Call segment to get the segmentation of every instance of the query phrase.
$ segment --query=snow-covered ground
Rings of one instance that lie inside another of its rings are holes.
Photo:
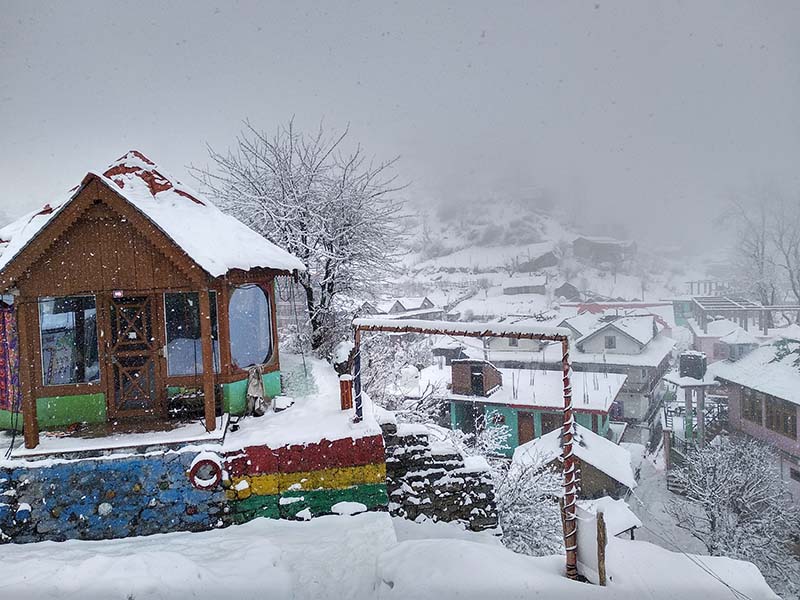
[[[734,598],[733,592],[688,558],[643,542],[609,541],[608,562],[611,581],[607,588],[570,581],[563,576],[563,556],[536,558],[511,553],[489,534],[472,534],[452,524],[416,523],[391,519],[386,513],[367,513],[358,515],[323,517],[307,522],[258,519],[243,525],[202,533],[178,533],[100,542],[73,541],[3,546],[3,560],[0,564],[0,597],[21,600],[51,598],[62,600],[154,600],[182,598],[292,599],[331,598],[343,599],[461,599],[596,598]],[[775,598],[753,565],[723,558],[701,557],[702,564],[752,599]]]

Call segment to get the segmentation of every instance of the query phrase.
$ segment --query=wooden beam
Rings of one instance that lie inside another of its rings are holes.
[[[205,424],[207,431],[213,431],[216,425],[215,389],[214,380],[211,316],[209,296],[209,290],[203,289],[199,293],[200,330],[202,350],[203,378],[203,383],[205,418]]]
[[[26,448],[31,449],[36,447],[39,443],[39,429],[37,417],[34,379],[35,375],[34,371],[36,367],[34,359],[35,354],[33,346],[36,342],[36,335],[32,335],[34,328],[38,329],[38,317],[36,313],[39,305],[33,300],[25,300],[19,299],[15,304],[16,310],[19,353],[19,375],[22,400],[24,439]]]

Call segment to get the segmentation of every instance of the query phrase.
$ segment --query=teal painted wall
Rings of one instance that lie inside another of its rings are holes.
[[[518,428],[518,412],[526,414],[533,414],[534,426],[534,438],[542,437],[542,414],[562,414],[549,411],[521,411],[515,408],[499,405],[484,405],[484,414],[486,418],[493,412],[503,416],[508,432],[506,440],[507,448],[502,453],[507,456],[512,456],[515,448],[519,445]],[[452,429],[463,429],[462,425],[468,413],[465,408],[465,402],[450,401],[450,420]],[[592,425],[592,415],[587,413],[581,413],[575,412],[575,422],[591,431]],[[610,419],[607,415],[600,419],[598,434],[605,437],[608,432]]]
[[[519,445],[518,436],[518,429],[517,410],[503,406],[496,406],[486,405],[484,408],[484,415],[487,420],[492,413],[498,414],[504,417],[505,425],[508,429],[508,433],[505,445],[508,447],[502,450],[502,454],[512,457],[514,449]]]
[[[244,414],[246,407],[247,378],[241,380],[223,385],[223,411],[231,414],[238,415]],[[281,384],[280,371],[274,371],[263,375],[263,382],[266,395],[273,397],[281,394]]]
[[[59,427],[76,423],[102,423],[106,421],[106,405],[105,394],[101,393],[83,395],[37,398],[36,402],[38,423],[41,428]]]

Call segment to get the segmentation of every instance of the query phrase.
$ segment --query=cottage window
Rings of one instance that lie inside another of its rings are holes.
[[[605,336],[605,349],[616,349],[616,336],[610,335],[609,336]]]
[[[168,293],[164,295],[167,339],[167,363],[169,376],[180,376],[203,374],[202,351],[202,342],[200,328],[199,294],[196,292],[182,293]],[[212,290],[209,294],[210,304],[214,372],[219,372],[220,368],[216,294]]]
[[[787,401],[778,398],[768,397],[766,405],[766,427],[771,430],[793,439],[797,439],[797,406]]]
[[[268,363],[272,355],[273,324],[268,296],[261,287],[254,285],[248,285],[234,290],[230,298],[229,310],[231,357],[236,366],[243,369],[255,365]]]
[[[747,420],[762,425],[762,413],[763,395],[755,392],[750,389],[746,388],[743,390],[742,403],[742,417]]]
[[[508,341],[508,345],[511,347],[518,347],[519,345],[519,340],[516,338],[509,338]]]
[[[56,385],[85,383],[98,381],[100,377],[98,357],[97,324],[96,304],[93,296],[60,297],[39,300],[39,313],[42,367],[42,380],[44,385]]]
[[[794,481],[800,482],[800,470],[794,469],[795,468],[790,468],[789,470],[791,479],[796,480]]]

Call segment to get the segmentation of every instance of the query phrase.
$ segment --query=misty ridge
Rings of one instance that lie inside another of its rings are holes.
[[[587,2],[391,1],[222,1],[36,3],[4,0],[0,20],[0,593],[11,598],[163,600],[235,598],[376,600],[597,599],[800,600],[800,1],[591,0]]]

